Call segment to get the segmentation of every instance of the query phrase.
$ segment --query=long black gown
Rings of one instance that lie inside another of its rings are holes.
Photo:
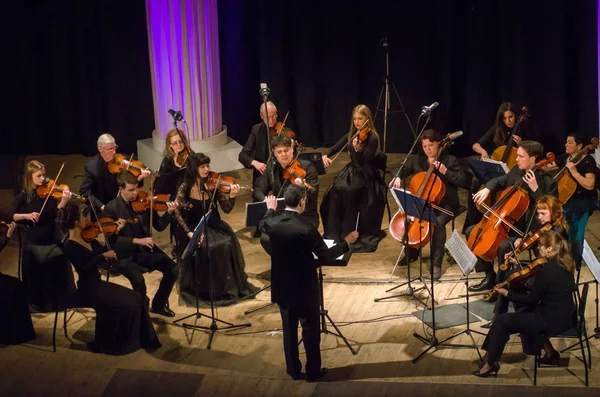
[[[371,252],[376,250],[383,235],[381,231],[381,224],[385,208],[387,188],[381,175],[376,165],[378,143],[379,139],[375,134],[371,134],[365,142],[363,151],[356,152],[352,144],[347,144],[350,155],[350,161],[335,178],[331,186],[324,195],[320,208],[320,212],[324,229],[324,238],[332,239],[340,243],[346,235],[356,229],[356,222],[359,211],[360,215],[358,226],[359,240],[352,246],[353,252]],[[332,147],[328,157],[339,152],[348,139],[345,135],[341,140]]]
[[[62,308],[69,305],[73,300],[75,293],[75,286],[71,267],[61,247],[61,234],[56,225],[56,219],[58,210],[56,199],[50,198],[47,202],[37,224],[27,221],[19,221],[18,223],[28,226],[23,251],[23,281],[27,289],[27,293],[30,303],[34,305],[39,309],[46,312]],[[9,219],[13,219],[14,214],[22,214],[41,211],[45,199],[39,197],[35,194],[28,200],[25,192],[21,192],[16,196],[13,208],[9,215]]]
[[[238,301],[249,298],[258,288],[248,282],[245,270],[245,263],[239,242],[233,230],[228,224],[221,220],[216,204],[213,203],[212,213],[209,219],[206,235],[204,242],[194,255],[189,257],[181,263],[179,279],[180,296],[183,301],[191,305],[195,304],[196,286],[197,286],[199,298],[205,301],[210,301],[210,272],[212,276],[214,290],[215,304],[223,306],[232,304]],[[190,230],[192,232],[204,214],[204,207],[208,211],[210,204],[210,200],[199,200],[190,198],[188,185],[184,182],[180,187],[177,197],[177,202],[189,202],[194,206],[189,210],[176,211],[176,216],[181,227],[182,232],[178,239],[178,251],[180,257],[189,241],[187,234]],[[227,214],[232,210],[236,199],[230,199],[223,193],[217,192],[216,200]],[[208,244],[208,264],[206,258],[206,248]]]
[[[36,337],[31,318],[25,288],[19,279],[0,273],[0,319],[2,319],[2,326],[0,326],[0,344],[18,344],[26,342]],[[7,244],[9,239],[4,239],[4,241],[0,241],[0,252]]]
[[[134,291],[119,285],[103,281],[98,270],[98,264],[104,262],[104,257],[100,254],[95,254],[87,248],[75,241],[69,239],[65,245],[67,255],[79,275],[77,296],[79,305],[93,308],[96,312],[95,337],[94,350],[111,355],[123,355],[131,353],[143,348],[157,348],[161,346],[152,324],[147,308],[140,294]]]

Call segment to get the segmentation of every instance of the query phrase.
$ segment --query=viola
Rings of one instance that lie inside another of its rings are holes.
[[[182,168],[187,167],[188,163],[188,159],[189,155],[194,153],[192,150],[186,147],[185,149],[176,155],[174,159],[179,168]]]
[[[410,216],[409,219],[408,229],[405,228],[407,214],[400,210],[393,217],[389,227],[390,233],[396,240],[413,248],[419,248],[428,244],[431,238],[432,227],[429,222],[423,219],[416,220]],[[421,172],[414,175],[410,183],[409,190],[413,195],[420,197],[433,204],[436,205],[443,199],[446,191],[446,187],[440,178],[434,174],[435,167],[432,162],[426,172]],[[436,154],[434,162],[438,160],[442,151],[450,144],[451,140],[446,138],[441,141]]]
[[[44,185],[36,187],[36,193],[40,198],[45,198],[49,195],[57,200],[61,200],[64,190],[70,190],[66,184],[56,184],[54,179],[47,179]],[[86,198],[78,194],[71,192],[72,197],[76,198],[79,202],[86,203]]]
[[[124,155],[120,154],[115,154],[115,158],[110,162],[108,164],[108,169],[112,174],[116,174],[120,173],[124,171],[128,171],[137,177],[141,174],[142,170],[147,169],[141,161],[130,159],[132,160],[127,160]],[[149,169],[153,173],[155,172]]]
[[[500,195],[499,200],[491,207],[485,206],[487,210],[482,219],[475,227],[469,236],[468,241],[468,246],[475,255],[487,261],[491,261],[497,256],[498,248],[501,242],[507,238],[509,229],[512,229],[522,236],[522,232],[518,231],[513,225],[524,215],[529,205],[530,201],[528,193],[521,187],[524,182],[522,178],[519,182],[503,191]],[[533,166],[531,170],[533,171],[554,161],[555,157],[552,153],[548,153],[545,159],[541,160]]]
[[[533,247],[534,244],[539,240],[541,232],[551,230],[553,224],[547,223],[535,232],[529,232],[528,237],[521,242],[515,249],[516,253],[519,254]],[[505,260],[503,264],[498,267],[504,271],[508,270],[511,265],[510,259],[514,254],[511,252],[509,256]]]
[[[113,234],[117,231],[118,225],[117,221],[109,217],[105,217],[100,219],[96,222],[87,221],[84,228],[81,229],[80,234],[83,240],[88,243],[97,238],[100,233],[105,233],[103,234],[109,235]],[[135,218],[125,220],[126,223],[131,224],[137,224],[139,219]]]
[[[213,191],[216,189],[224,193],[230,193],[232,185],[236,184],[235,179],[229,176],[220,176],[215,172],[211,171],[206,179],[205,185],[208,191]],[[250,187],[245,185],[240,185],[240,188],[248,192],[252,192],[254,190]]]
[[[558,187],[558,198],[564,205],[570,199],[577,189],[578,184],[565,165],[555,176],[554,179],[557,183]],[[588,153],[590,151],[599,147],[599,139],[595,137],[591,139],[591,143],[584,147],[576,153],[569,157],[569,161],[576,164],[580,162]]]
[[[305,182],[307,172],[302,167],[300,163],[296,158],[286,167],[284,167],[283,177],[288,180],[294,183],[297,178],[301,179],[305,187],[309,190],[313,189],[313,186]]]
[[[370,130],[370,129],[368,126],[368,125],[357,131],[357,132],[355,135],[361,143],[364,143],[369,136]]]
[[[484,300],[489,301],[497,294],[496,288],[504,288],[505,286],[509,286],[513,289],[518,288],[523,288],[525,281],[539,272],[545,264],[549,263],[548,262],[547,258],[543,257],[535,260],[524,267],[519,271],[512,274],[503,282],[495,286],[493,290],[492,290],[484,296]]]
[[[495,149],[490,158],[493,160],[501,161],[507,164],[508,168],[511,169],[516,165],[517,149],[514,147],[515,143],[513,136],[517,134],[519,128],[523,123],[529,116],[529,112],[527,107],[523,106],[517,122],[508,137],[506,145],[502,145]]]
[[[133,201],[131,203],[133,210],[137,212],[142,212],[148,210],[150,207],[150,199],[147,193],[142,191],[138,193],[138,197]],[[164,211],[168,209],[167,202],[170,202],[169,195],[165,194],[158,194],[152,197],[152,205],[154,210],[159,211]],[[194,205],[191,203],[182,203],[176,202],[179,207],[185,209],[191,209]]]

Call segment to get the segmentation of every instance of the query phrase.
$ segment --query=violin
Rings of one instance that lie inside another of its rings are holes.
[[[176,164],[179,168],[183,168],[187,167],[188,163],[188,156],[194,152],[190,149],[186,147],[184,150],[177,154],[176,154],[174,159]]]
[[[277,136],[283,133],[285,134],[291,139],[295,141],[296,137],[296,135],[292,130],[285,126],[285,124],[289,115],[289,111],[288,111],[283,121],[284,122],[279,121],[278,120],[274,126],[270,128],[270,136],[272,137]]]
[[[309,190],[313,189],[313,186],[305,182],[307,172],[302,167],[300,163],[296,158],[286,167],[284,167],[283,177],[293,183],[298,178],[302,180],[305,187]]]
[[[370,131],[370,127],[367,125],[356,132],[355,137],[358,137],[358,140],[362,143],[366,141],[366,140],[369,136]]]
[[[40,198],[45,198],[49,195],[57,200],[61,200],[64,190],[70,190],[66,184],[56,184],[54,179],[47,179],[44,185],[36,186],[36,193]],[[71,192],[72,197],[76,198],[79,202],[86,203],[86,198],[78,194]]]
[[[432,227],[429,222],[419,218],[415,223],[413,218],[409,216],[408,230],[405,227],[406,214],[401,208],[393,217],[389,227],[390,233],[396,240],[402,243],[408,243],[407,245],[412,248],[419,248],[428,244],[431,238]],[[446,138],[441,141],[434,161],[429,166],[427,172],[420,172],[414,175],[410,183],[409,190],[413,195],[420,197],[433,204],[436,205],[443,199],[446,191],[446,187],[440,178],[434,174],[435,167],[433,163],[438,160],[441,153],[452,140]]]
[[[116,174],[126,171],[130,172],[137,177],[141,174],[142,170],[147,169],[141,161],[131,159],[127,160],[124,155],[120,154],[115,154],[115,158],[110,162],[108,164],[109,173]],[[155,172],[149,169],[153,173]]]
[[[140,191],[136,200],[132,201],[131,204],[134,211],[138,212],[142,212],[150,208],[150,201],[151,201],[146,192]],[[165,194],[158,194],[152,197],[152,205],[154,210],[159,211],[164,211],[168,209],[167,202],[170,202],[169,195]],[[182,203],[176,202],[179,207],[185,209],[189,209],[193,208],[193,203]]]
[[[564,205],[570,199],[577,189],[578,184],[565,165],[555,176],[554,179],[557,183],[558,187],[558,198]],[[591,139],[591,143],[584,147],[576,153],[569,157],[569,161],[576,164],[580,162],[588,153],[590,151],[599,147],[599,139],[595,137]]]
[[[530,202],[528,193],[521,187],[524,182],[522,178],[519,182],[512,186],[507,188],[501,193],[498,201],[491,207],[483,204],[487,210],[482,219],[475,227],[469,236],[468,241],[468,246],[475,255],[487,261],[492,261],[497,255],[499,244],[508,237],[508,230],[512,229],[522,236],[523,234],[513,226],[526,212]],[[535,164],[531,170],[534,171],[539,168],[555,161],[555,157],[553,153],[548,153],[544,159]]]
[[[543,257],[537,259],[530,263],[519,271],[512,274],[505,281],[501,283],[496,285],[493,290],[492,290],[485,295],[483,299],[489,302],[497,293],[496,288],[502,288],[509,285],[511,289],[519,288],[523,288],[525,281],[539,272],[545,264],[549,263],[548,262],[547,258]]]
[[[541,232],[551,230],[552,228],[552,224],[548,223],[534,233],[529,231],[528,237],[521,242],[515,249],[516,253],[519,254],[533,247],[534,244],[539,240]],[[514,254],[511,252],[502,265],[499,266],[500,270],[506,271],[511,267],[511,263],[509,260]]]
[[[212,191],[216,189],[224,193],[230,193],[232,185],[236,184],[235,179],[229,176],[220,176],[215,172],[211,171],[206,179],[205,184],[207,190]],[[239,187],[248,192],[252,192],[253,190],[251,187],[244,185]]]
[[[97,238],[100,233],[105,233],[103,234],[109,235],[113,234],[117,231],[118,225],[117,221],[109,217],[105,217],[100,219],[96,222],[87,221],[84,228],[81,229],[80,233],[81,237],[84,241],[89,243]],[[135,218],[125,220],[126,223],[131,224],[137,224],[139,219]],[[102,230],[99,230],[101,226]]]
[[[517,122],[508,137],[507,145],[503,145],[496,148],[490,157],[493,160],[501,161],[507,164],[508,168],[511,169],[516,165],[517,149],[514,147],[515,143],[513,136],[517,134],[519,126],[523,124],[524,121],[528,119],[529,115],[528,107],[523,106]]]

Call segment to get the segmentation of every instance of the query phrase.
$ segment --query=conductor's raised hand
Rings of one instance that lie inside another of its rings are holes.
[[[270,196],[265,197],[264,202],[266,203],[267,209],[276,210],[277,208],[277,197],[273,195],[268,195]]]
[[[359,236],[359,234],[357,231],[353,231],[349,233],[344,239],[348,244],[352,244],[356,242]]]

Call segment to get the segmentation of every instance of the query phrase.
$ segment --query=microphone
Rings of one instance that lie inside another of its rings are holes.
[[[453,141],[463,135],[463,131],[459,131],[451,133],[450,133],[445,136],[443,140],[445,143]]]
[[[173,118],[176,121],[182,121],[183,119],[183,117],[181,111],[176,111],[172,109],[169,109],[168,112]]]
[[[270,89],[268,88],[267,83],[260,83],[260,88],[259,92],[265,102],[267,101],[267,98],[270,93]]]
[[[439,102],[435,102],[428,106],[423,106],[422,109],[422,115],[427,115],[431,114],[431,112],[439,106]]]

